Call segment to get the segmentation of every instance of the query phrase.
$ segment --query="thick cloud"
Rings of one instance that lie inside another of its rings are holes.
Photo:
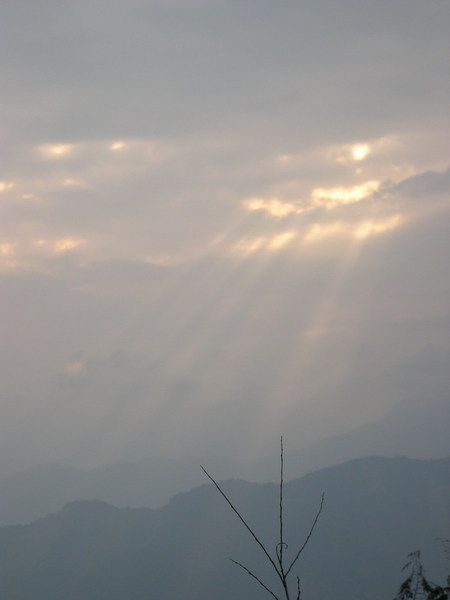
[[[0,183],[0,266],[3,352],[0,433],[5,467],[55,459],[89,465],[148,454],[259,452],[261,444],[285,431],[299,446],[378,417],[400,399],[441,396],[447,384],[449,280],[448,273],[449,208],[447,59],[449,6],[441,1],[358,2],[174,1],[8,2],[3,3],[2,69],[6,92],[1,103],[4,160]]]

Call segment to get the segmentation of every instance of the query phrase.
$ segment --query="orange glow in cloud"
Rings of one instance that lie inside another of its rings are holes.
[[[13,252],[14,248],[13,244],[7,243],[2,243],[4,244],[0,244],[0,255],[5,256],[11,255]]]
[[[332,187],[328,188],[318,187],[313,189],[311,193],[311,203],[306,206],[294,202],[284,201],[276,197],[268,198],[255,197],[247,198],[242,205],[249,211],[263,211],[273,217],[282,218],[292,215],[299,215],[318,207],[323,207],[329,210],[340,206],[359,202],[371,196],[380,186],[380,181],[368,181],[362,184],[346,187]]]
[[[380,186],[380,181],[369,181],[363,184],[350,187],[316,188],[312,192],[312,197],[315,205],[331,209],[341,205],[355,203],[365,199],[375,192]]]
[[[276,250],[280,249],[291,241],[297,236],[297,232],[293,231],[290,231],[276,235],[268,241],[267,249],[271,250]]]
[[[354,232],[354,236],[357,238],[364,238],[369,237],[373,235],[381,234],[394,229],[398,227],[401,223],[402,219],[401,215],[397,214],[389,218],[377,221],[366,221],[359,223]]]
[[[245,239],[240,241],[234,246],[234,250],[239,254],[249,255],[263,248],[267,240],[264,237],[254,238],[255,239],[245,240]]]
[[[112,151],[118,151],[123,150],[126,146],[126,144],[124,142],[120,141],[116,141],[109,146],[109,149]]]
[[[57,240],[54,244],[54,248],[55,252],[59,253],[68,251],[72,250],[76,248],[82,244],[82,240],[80,240],[69,238],[62,238],[64,239]]]
[[[293,203],[281,201],[277,198],[266,199],[254,197],[255,198],[249,198],[244,202],[244,206],[250,211],[256,211],[261,210],[266,212],[272,216],[279,218],[285,217],[291,214],[299,214],[305,211],[304,209]]]
[[[402,221],[402,217],[398,214],[388,218],[377,220],[367,220],[351,223],[340,221],[333,223],[322,225],[317,223],[312,226],[302,240],[307,244],[320,242],[328,238],[335,236],[348,236],[357,239],[364,239],[376,235],[382,234],[398,227]]]
[[[14,187],[14,185],[12,182],[0,181],[0,193],[5,192],[10,189]]]
[[[60,144],[52,145],[46,144],[48,145],[43,145],[39,147],[40,153],[46,157],[52,159],[57,159],[62,158],[70,154],[73,150],[74,146],[71,144]]]
[[[234,251],[238,253],[238,254],[249,255],[258,251],[269,252],[274,252],[281,249],[293,240],[298,234],[296,231],[288,231],[274,235],[262,236],[257,238],[240,240],[234,247]]]
[[[81,181],[75,180],[77,179],[68,178],[63,181],[63,186],[66,187],[84,187],[84,185]]]
[[[54,252],[59,253],[66,252],[74,249],[80,246],[84,241],[84,240],[69,238],[62,238],[55,241],[51,241],[43,239],[39,239],[34,241],[34,246],[41,248],[48,248]]]

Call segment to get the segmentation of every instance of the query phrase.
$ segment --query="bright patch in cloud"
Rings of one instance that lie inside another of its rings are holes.
[[[0,255],[5,256],[7,256],[12,254],[14,249],[13,245],[9,243],[3,243],[5,244],[0,244]]]
[[[271,238],[268,244],[268,250],[276,250],[281,248],[287,244],[291,241],[296,237],[297,233],[293,231],[289,231],[275,236]]]
[[[83,240],[70,238],[62,238],[55,241],[51,241],[43,239],[34,240],[33,245],[36,247],[46,249],[56,253],[61,253],[69,251],[74,249],[80,246],[83,242]]]
[[[349,187],[321,188],[315,188],[312,193],[312,196],[315,206],[323,206],[329,210],[338,206],[358,202],[366,198],[376,191],[380,185],[380,181],[369,181],[360,185]]]
[[[322,225],[317,223],[313,225],[303,239],[304,242],[308,244],[322,241],[327,238],[335,236],[348,236],[357,239],[364,239],[369,237],[387,232],[396,228],[401,224],[402,220],[401,215],[395,215],[386,219],[361,221],[354,223],[350,223],[341,221]]]
[[[367,144],[357,144],[352,147],[352,156],[355,161],[361,161],[365,159],[368,155],[370,152],[370,146]]]
[[[121,141],[119,141],[112,143],[109,147],[109,149],[112,151],[118,151],[123,150],[126,146],[126,144],[125,143]]]
[[[0,181],[0,193],[5,192],[10,189],[14,187],[14,185],[12,182]]]
[[[374,221],[369,220],[358,224],[354,232],[354,236],[357,238],[364,238],[369,237],[373,235],[381,234],[394,229],[400,225],[402,221],[402,217],[398,214],[388,218],[382,220]]]
[[[69,238],[62,238],[64,239],[57,240],[54,244],[54,248],[55,252],[59,253],[68,251],[72,250],[76,248],[82,244],[82,240],[80,240]]]
[[[247,255],[251,254],[263,248],[266,242],[266,238],[262,237],[249,240],[242,240],[237,243],[234,247],[234,249],[237,253]]]
[[[5,269],[9,270],[14,269],[18,267],[18,265],[15,259],[16,248],[16,244],[8,243],[0,243],[0,269],[4,270]]]
[[[325,238],[336,235],[346,233],[346,228],[342,223],[338,222],[337,223],[322,225],[317,223],[312,226],[302,240],[307,244],[321,241]]]
[[[248,255],[260,251],[272,252],[279,250],[285,246],[290,242],[298,235],[296,231],[289,231],[271,236],[262,236],[257,238],[240,240],[234,247],[234,251],[240,254]]]
[[[278,156],[276,160],[281,163],[287,163],[292,162],[293,158],[293,155],[283,154]]]
[[[66,364],[65,369],[68,374],[73,375],[74,375],[84,370],[86,364],[82,361],[74,361]]]
[[[66,187],[83,187],[83,183],[75,179],[70,178],[63,180],[63,185]]]
[[[70,154],[73,150],[74,146],[71,144],[59,144],[57,145],[42,145],[39,149],[41,153],[46,157],[55,159],[62,158]]]
[[[250,211],[256,211],[261,210],[266,212],[272,216],[280,218],[285,217],[291,214],[299,214],[305,211],[304,209],[293,203],[289,202],[284,202],[277,198],[264,199],[255,197],[247,199],[244,203],[244,206]]]

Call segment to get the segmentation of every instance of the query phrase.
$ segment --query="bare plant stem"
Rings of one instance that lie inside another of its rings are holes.
[[[310,539],[316,526],[323,508],[324,500],[324,495],[322,494],[320,505],[307,536],[307,537],[286,570],[284,560],[284,552],[288,547],[284,540],[284,500],[283,496],[284,480],[284,458],[283,439],[281,436],[280,445],[280,475],[279,498],[279,540],[275,547],[276,561],[240,512],[234,505],[218,483],[207,471],[202,465],[201,468],[222,496],[261,549],[269,563],[275,572],[281,584],[283,592],[283,596],[285,600],[291,600],[288,577],[292,569],[297,562]],[[244,570],[247,574],[258,582],[262,588],[276,600],[282,599],[254,573],[248,567],[233,559],[229,559],[235,564]],[[296,600],[300,600],[300,580],[298,576],[296,579],[297,587]]]

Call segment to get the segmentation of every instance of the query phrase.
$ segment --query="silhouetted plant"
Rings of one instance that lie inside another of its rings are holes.
[[[409,577],[402,583],[394,600],[449,600],[448,590],[427,580],[424,569],[421,562],[420,551],[418,550],[407,555],[409,559],[402,570],[411,569]]]
[[[309,531],[303,543],[290,561],[286,562],[285,550],[289,549],[284,540],[284,511],[283,502],[284,468],[283,438],[281,438],[280,445],[280,474],[279,497],[279,536],[278,541],[275,546],[274,554],[271,554],[267,548],[247,522],[240,512],[235,506],[219,484],[206,470],[203,466],[201,467],[205,474],[212,482],[223,497],[257,544],[261,549],[271,567],[275,572],[282,586],[282,595],[285,600],[291,600],[291,595],[288,578],[291,574],[293,568],[296,564],[309,541],[315,528],[322,510],[324,501],[324,495],[322,495],[319,507]],[[229,559],[241,568],[251,577],[255,580],[276,600],[281,600],[281,597],[262,581],[262,579],[246,566],[234,559]],[[300,600],[300,578],[296,575],[296,600]]]

